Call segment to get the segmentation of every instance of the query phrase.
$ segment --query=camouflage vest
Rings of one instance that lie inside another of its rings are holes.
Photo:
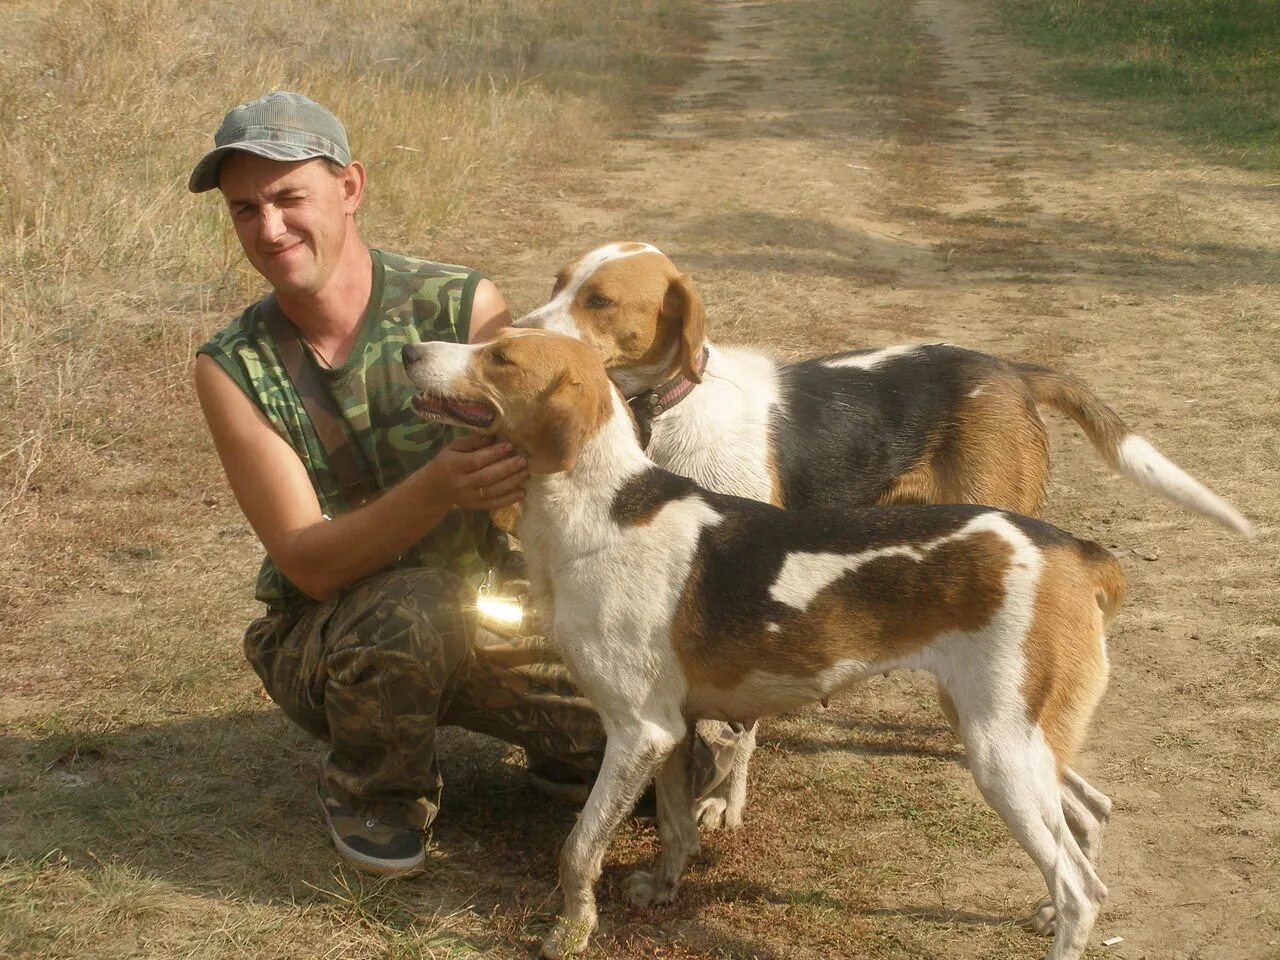
[[[387,490],[428,461],[460,432],[420,418],[409,404],[414,391],[404,371],[400,356],[404,344],[434,340],[467,342],[473,295],[482,275],[466,268],[412,259],[372,249],[373,285],[357,341],[346,362],[337,369],[318,368],[321,378],[336,402],[345,432],[368,464],[377,490]],[[321,441],[305,411],[267,330],[260,300],[196,351],[210,356],[239,385],[303,460],[323,511],[333,517],[350,510]],[[484,513],[454,510],[413,547],[396,560],[392,567],[444,567],[476,586],[504,544]],[[257,580],[256,597],[271,608],[286,609],[304,596],[265,556]]]

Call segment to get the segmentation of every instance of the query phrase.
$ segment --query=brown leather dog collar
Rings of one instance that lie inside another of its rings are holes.
[[[655,388],[628,399],[628,403],[636,419],[640,434],[641,447],[647,447],[651,436],[653,419],[662,413],[672,408],[689,395],[697,383],[682,373]],[[704,346],[699,356],[696,369],[699,376],[705,371],[710,351]]]

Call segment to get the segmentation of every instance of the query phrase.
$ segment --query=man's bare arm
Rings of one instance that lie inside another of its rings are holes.
[[[325,519],[303,462],[249,398],[211,358],[201,354],[195,363],[195,387],[227,477],[244,514],[282,573],[309,596],[323,600],[345,587],[386,567],[434,527],[451,508],[491,509],[520,501],[528,475],[525,460],[512,454],[509,445],[478,437],[462,438],[372,503],[330,521]]]

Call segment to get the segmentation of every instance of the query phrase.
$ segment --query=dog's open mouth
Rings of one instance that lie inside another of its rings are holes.
[[[431,396],[421,393],[412,397],[412,406],[418,414],[426,418],[444,420],[479,429],[485,429],[492,425],[496,418],[496,411],[487,404],[481,402],[444,397]]]

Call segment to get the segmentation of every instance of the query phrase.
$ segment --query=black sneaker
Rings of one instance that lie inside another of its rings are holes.
[[[420,872],[425,861],[425,850],[422,831],[389,824],[373,818],[365,817],[344,806],[329,794],[322,781],[317,788],[317,795],[334,845],[339,855],[356,869],[388,877],[404,877]]]
[[[596,774],[553,760],[541,760],[530,765],[527,770],[531,785],[541,793],[555,801],[566,805],[580,807],[587,801]]]

